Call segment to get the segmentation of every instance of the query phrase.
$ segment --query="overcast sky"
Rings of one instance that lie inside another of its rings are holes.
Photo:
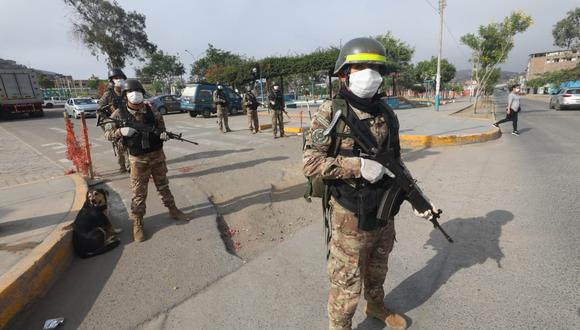
[[[356,37],[382,34],[390,30],[394,36],[416,48],[413,62],[424,60],[436,55],[439,18],[432,6],[437,7],[437,0],[257,0],[178,1],[174,0],[118,0],[119,4],[126,10],[135,10],[145,15],[149,39],[165,52],[179,55],[188,72],[194,56],[199,58],[210,43],[219,48],[259,59],[266,56],[308,53],[319,47],[338,45]],[[103,58],[97,60],[71,33],[72,11],[60,0],[0,0],[0,58],[10,59],[34,68],[71,75],[76,79],[86,79],[93,74],[102,78],[106,76],[107,69]],[[448,0],[444,15],[447,27],[444,34],[443,56],[460,69],[471,68],[468,59],[471,50],[458,43],[461,36],[493,21],[500,21],[511,12],[520,9],[534,18],[534,24],[525,33],[518,36],[515,45],[503,70],[522,71],[526,68],[528,54],[556,49],[551,33],[553,25],[564,17],[568,11],[579,5],[577,0]],[[142,65],[138,62],[127,65],[126,72],[129,76],[134,74],[133,68]]]

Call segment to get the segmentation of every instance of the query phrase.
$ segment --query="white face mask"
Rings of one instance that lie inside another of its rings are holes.
[[[139,104],[143,103],[143,93],[142,93],[138,91],[132,91],[127,93],[127,98],[130,103],[135,104]]]
[[[363,70],[352,73],[349,76],[349,84],[348,88],[356,95],[361,98],[370,98],[374,96],[377,92],[383,81],[381,74],[373,69],[368,68]]]
[[[275,86],[273,87],[274,91],[278,91],[279,89],[279,87],[277,86]]]
[[[113,79],[114,86],[116,87],[120,87],[120,88],[124,87],[125,81],[124,79]]]

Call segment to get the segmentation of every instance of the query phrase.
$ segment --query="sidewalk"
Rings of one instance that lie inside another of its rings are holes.
[[[0,329],[16,313],[30,302],[29,297],[41,295],[52,281],[60,266],[66,264],[66,257],[62,254],[56,262],[49,254],[53,252],[54,246],[61,244],[60,239],[51,244],[42,244],[52,240],[51,235],[60,234],[60,224],[67,220],[71,220],[71,212],[79,186],[73,178],[64,175],[64,168],[49,160],[15,136],[0,127],[0,191]]]

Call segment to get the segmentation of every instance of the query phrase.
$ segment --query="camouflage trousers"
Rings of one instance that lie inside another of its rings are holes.
[[[258,115],[257,110],[255,110],[247,109],[248,122],[250,131],[254,133],[256,133],[258,132],[260,127],[259,126]]]
[[[126,170],[130,168],[130,162],[128,152],[124,145],[119,141],[113,145],[115,149],[116,147],[116,151],[118,160],[119,168],[122,169]]]
[[[164,153],[161,149],[141,156],[129,156],[131,167],[130,177],[131,181],[131,186],[133,194],[131,202],[131,211],[132,215],[143,218],[146,210],[146,200],[148,192],[148,183],[151,176],[163,203],[167,207],[175,206],[174,198],[169,188],[169,181],[167,177],[167,170]]]
[[[220,131],[222,132],[226,131],[230,131],[230,129],[228,123],[228,112],[227,107],[221,106],[222,105],[217,105],[217,109],[218,125]]]
[[[361,292],[364,286],[364,298],[370,302],[382,305],[385,294],[383,287],[388,269],[388,257],[393,248],[395,237],[394,219],[390,220],[388,225],[372,231],[363,231],[358,229],[358,222],[356,215],[340,206],[335,200],[331,198],[331,219],[332,237],[329,243],[329,257],[327,265],[327,271],[330,281],[330,290],[328,302],[329,329],[351,329],[352,321]]]
[[[276,137],[278,129],[279,127],[280,135],[281,136],[285,136],[283,119],[284,119],[282,110],[272,110],[272,128],[274,137]]]

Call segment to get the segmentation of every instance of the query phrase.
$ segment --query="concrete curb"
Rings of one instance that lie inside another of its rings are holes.
[[[439,136],[433,135],[434,136],[408,135],[400,135],[401,147],[414,148],[423,148],[434,147],[449,146],[469,144],[485,142],[499,138],[501,136],[501,132],[498,128],[494,128],[491,130],[483,133],[463,135],[443,135]]]
[[[0,277],[0,329],[4,329],[18,314],[33,302],[44,295],[62,272],[66,270],[73,258],[72,239],[72,222],[81,208],[85,200],[88,187],[84,179],[78,174],[71,175],[75,185],[75,195],[73,204],[65,220],[61,223],[37,246],[24,258],[15,265],[7,272]]]

